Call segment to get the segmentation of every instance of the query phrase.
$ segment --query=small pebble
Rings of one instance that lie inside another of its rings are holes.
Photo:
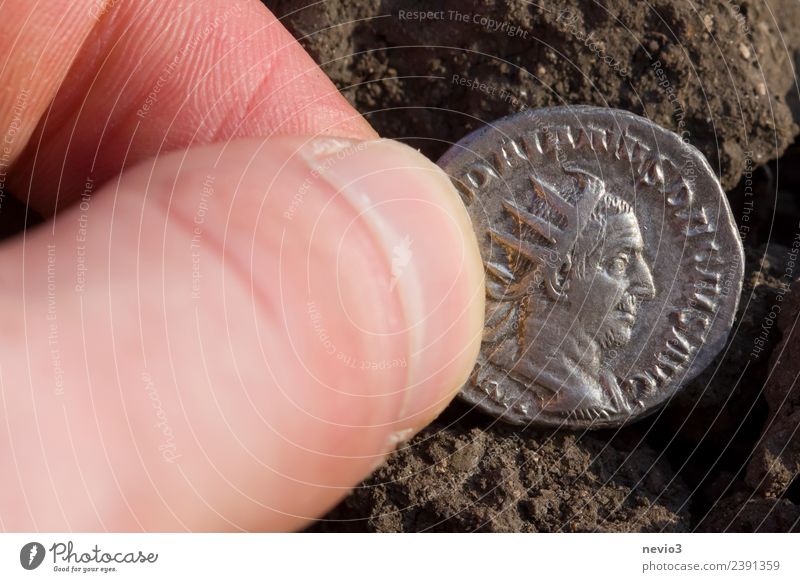
[[[749,60],[751,56],[751,52],[749,48],[744,44],[740,44],[739,47],[739,51],[742,57]]]

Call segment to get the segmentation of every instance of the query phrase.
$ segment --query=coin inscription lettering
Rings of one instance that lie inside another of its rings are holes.
[[[439,161],[459,191],[472,217],[486,271],[486,323],[479,361],[460,395],[474,405],[511,423],[595,428],[618,425],[645,415],[664,403],[677,389],[699,373],[722,348],[732,325],[743,276],[743,251],[724,193],[701,153],[674,134],[638,116],[622,111],[590,107],[564,107],[530,111],[507,118],[456,143]]]

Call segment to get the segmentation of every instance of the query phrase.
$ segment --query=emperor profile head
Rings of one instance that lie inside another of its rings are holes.
[[[651,271],[644,257],[644,242],[638,221],[631,205],[622,198],[607,192],[601,179],[582,170],[570,168],[564,170],[574,178],[575,186],[564,193],[541,179],[532,178],[532,197],[521,202],[503,200],[504,210],[514,220],[512,229],[489,229],[489,236],[504,249],[505,262],[490,262],[486,265],[493,281],[487,286],[490,310],[493,302],[517,302],[517,333],[493,351],[494,357],[520,377],[545,388],[544,393],[553,395],[541,406],[554,411],[568,413],[575,408],[614,408],[613,401],[619,400],[618,387],[603,387],[599,377],[603,350],[628,344],[631,340],[639,303],[656,295]]]

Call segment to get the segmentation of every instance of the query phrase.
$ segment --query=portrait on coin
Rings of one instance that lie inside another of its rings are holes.
[[[565,171],[565,185],[560,188],[536,177],[531,178],[531,189],[521,197],[503,201],[511,229],[498,224],[486,233],[502,248],[503,261],[491,261],[486,265],[489,275],[487,286],[487,328],[483,342],[493,344],[488,353],[488,362],[508,371],[511,378],[525,385],[536,394],[541,410],[554,415],[587,419],[606,417],[631,410],[631,396],[625,394],[613,372],[602,366],[604,351],[627,345],[631,340],[640,303],[655,298],[656,291],[650,267],[647,263],[641,230],[633,208],[621,195],[606,191],[603,180],[585,171],[571,168]]]

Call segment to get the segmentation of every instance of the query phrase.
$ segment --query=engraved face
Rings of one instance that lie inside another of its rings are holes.
[[[605,226],[601,228],[600,241],[591,254],[583,259],[586,263],[586,268],[579,271],[569,289],[570,303],[577,320],[586,332],[592,335],[602,348],[621,347],[629,343],[635,322],[640,301],[654,298],[655,290],[651,272],[643,256],[644,245],[638,222],[633,212],[629,211],[605,217]]]
[[[526,262],[514,260],[511,265],[522,265],[513,273],[489,265],[490,272],[512,280],[501,295],[489,290],[488,312],[506,313],[496,303],[512,302],[521,333],[484,336],[486,341],[497,345],[490,350],[489,360],[499,367],[511,370],[512,375],[539,398],[539,407],[551,414],[601,416],[630,409],[629,400],[612,377],[601,378],[601,363],[604,350],[627,345],[631,340],[640,302],[655,297],[656,292],[651,271],[644,258],[644,241],[634,210],[623,198],[607,193],[601,180],[573,168],[570,173],[578,175],[578,190],[570,193],[537,181],[528,208],[506,201],[505,209],[517,222],[520,235],[508,235],[493,229],[490,235],[501,244],[509,256],[515,256],[515,244],[534,267],[526,271]],[[533,230],[551,246],[542,248],[524,240],[524,227]],[[501,315],[499,328],[509,319]],[[536,203],[541,199],[548,207]]]

